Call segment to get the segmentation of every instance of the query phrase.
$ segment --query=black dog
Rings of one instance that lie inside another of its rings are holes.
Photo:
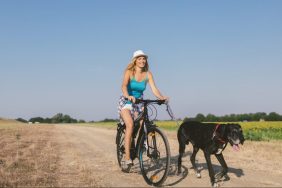
[[[239,150],[239,144],[243,144],[244,138],[241,126],[238,124],[226,124],[206,123],[202,123],[193,121],[189,121],[181,124],[177,134],[179,145],[178,171],[178,173],[181,173],[182,156],[183,156],[185,150],[185,146],[191,142],[193,146],[193,152],[190,158],[193,168],[195,171],[198,178],[201,177],[200,173],[197,168],[195,162],[195,158],[198,151],[202,148],[206,160],[209,172],[210,180],[213,187],[217,187],[217,181],[224,177],[227,181],[229,178],[227,174],[228,170],[227,165],[222,154],[222,152],[225,148],[228,143],[229,142],[234,149]],[[223,168],[223,170],[215,176],[211,161],[211,155],[214,154]]]

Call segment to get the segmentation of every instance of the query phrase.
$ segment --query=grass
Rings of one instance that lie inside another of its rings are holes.
[[[56,172],[59,160],[58,154],[53,151],[58,150],[56,143],[52,142],[53,138],[52,126],[35,126],[9,121],[2,122],[0,124],[0,145],[1,149],[0,156],[0,187],[10,187],[25,186],[29,187],[38,186],[46,186],[51,187],[58,186],[57,181],[57,176]]]
[[[249,140],[260,141],[265,140],[269,141],[270,140],[282,140],[282,128],[263,128],[261,129],[255,128],[253,129],[249,129],[244,132],[245,138]]]
[[[0,118],[0,130],[7,129],[17,129],[21,126],[23,126],[26,124],[17,121],[15,120],[4,119]]]

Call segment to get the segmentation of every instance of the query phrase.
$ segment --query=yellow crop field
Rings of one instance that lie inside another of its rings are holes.
[[[242,126],[243,130],[256,129],[274,128],[276,129],[277,127],[277,129],[282,128],[282,121],[267,121],[263,122],[237,122]]]

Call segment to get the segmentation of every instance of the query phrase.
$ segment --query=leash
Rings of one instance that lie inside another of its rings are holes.
[[[169,104],[167,102],[166,106],[167,106],[166,110],[171,118],[171,120],[175,121],[178,127],[180,126],[172,111],[172,110]]]

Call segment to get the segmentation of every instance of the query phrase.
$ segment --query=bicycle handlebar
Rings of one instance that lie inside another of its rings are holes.
[[[167,103],[166,102],[166,100],[157,100],[143,99],[135,99],[135,104],[143,103],[144,104],[155,103],[159,105]],[[128,100],[128,98],[125,98],[125,100]]]
[[[159,105],[164,104],[166,104],[167,107],[166,110],[168,114],[171,118],[171,119],[176,121],[177,123],[177,125],[179,125],[169,105],[167,100],[158,100],[142,99],[135,99],[135,104],[144,103],[142,104],[146,105],[150,103],[155,103]],[[125,97],[125,100],[129,101],[129,99]]]

